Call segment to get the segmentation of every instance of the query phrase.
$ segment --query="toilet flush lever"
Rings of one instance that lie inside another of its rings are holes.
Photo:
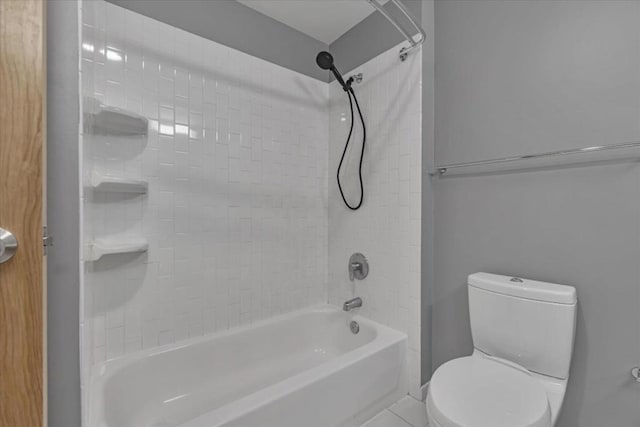
[[[631,375],[635,380],[636,382],[640,383],[640,367],[633,367],[631,371]]]

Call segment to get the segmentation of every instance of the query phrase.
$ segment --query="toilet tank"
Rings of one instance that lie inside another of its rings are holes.
[[[488,355],[495,356],[515,362],[533,372],[562,379],[568,378],[574,340],[577,303],[576,291],[574,287],[486,273],[476,273],[469,276],[468,280],[469,306],[472,336],[475,348]]]

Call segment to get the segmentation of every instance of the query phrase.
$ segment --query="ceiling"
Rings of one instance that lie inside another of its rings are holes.
[[[259,12],[325,43],[330,44],[376,10],[365,0],[236,0],[239,2],[258,11]],[[388,0],[378,2],[382,4]]]

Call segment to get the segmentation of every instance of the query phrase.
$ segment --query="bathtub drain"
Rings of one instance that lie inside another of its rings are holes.
[[[360,328],[358,323],[355,321],[351,321],[350,325],[350,329],[353,334],[358,334]]]

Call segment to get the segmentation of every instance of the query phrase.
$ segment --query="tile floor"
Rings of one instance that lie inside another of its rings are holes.
[[[426,412],[426,408],[424,402],[417,400],[410,396],[405,397],[381,412],[373,418],[360,427],[428,427],[428,422]]]

